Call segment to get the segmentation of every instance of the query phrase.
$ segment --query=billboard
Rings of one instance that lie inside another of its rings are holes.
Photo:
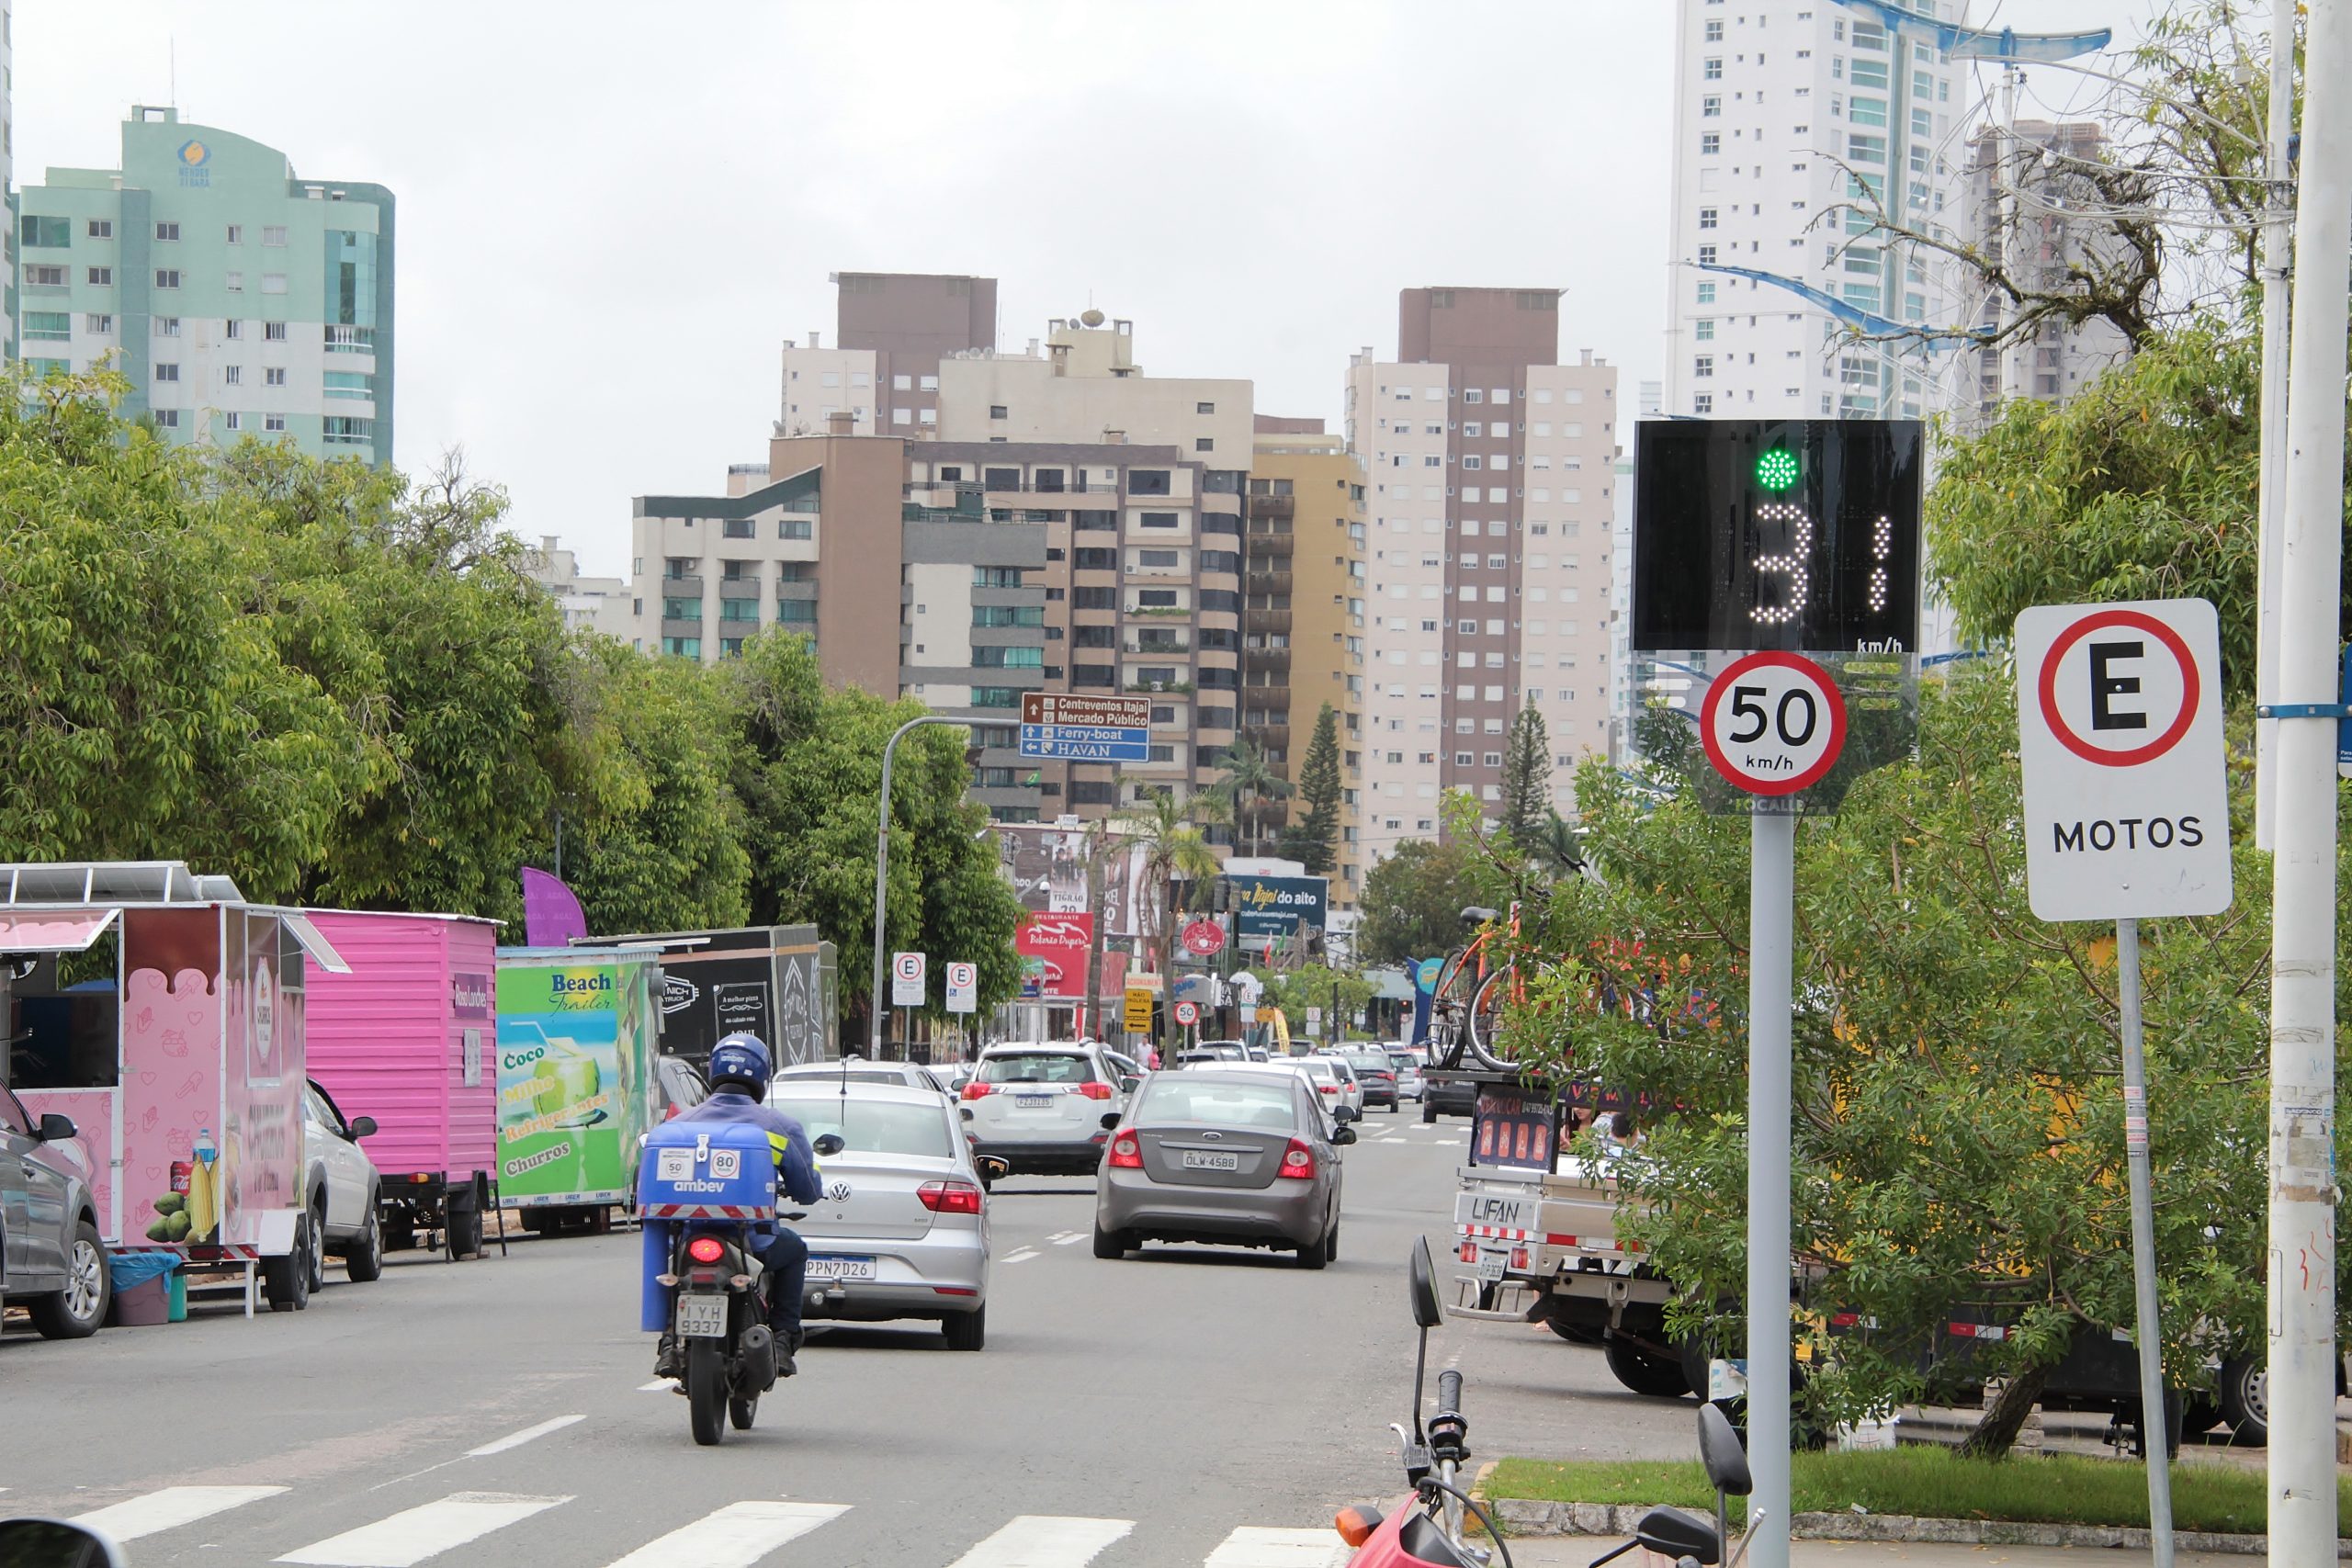
[[[1322,930],[1326,919],[1328,879],[1323,877],[1283,877],[1237,874],[1227,876],[1232,908],[1237,916],[1237,934],[1241,944],[1297,935],[1302,919],[1308,930]]]
[[[1023,997],[1027,999],[1083,999],[1089,950],[1092,935],[1092,917],[1085,913],[1032,913],[1025,917],[1015,933],[1015,951],[1023,958]]]
[[[496,976],[499,1176],[503,1206],[623,1202],[633,1190],[639,1135],[651,1122],[656,968],[652,951],[639,947],[613,953],[590,950],[503,950]]]
[[[995,824],[990,831],[998,845],[1001,869],[1026,909],[1043,913],[1087,913],[1086,832],[1059,825]],[[1149,932],[1138,927],[1138,913],[1148,905],[1143,854],[1132,846],[1113,845],[1103,868],[1102,910],[1107,939],[1132,939]]]
[[[657,992],[661,1016],[661,1050],[704,1066],[717,1040],[736,1032],[753,1033],[769,1045],[777,1066],[829,1060],[838,1055],[836,973],[833,944],[820,941],[817,927],[802,925],[582,938],[572,944],[581,947],[658,946],[662,950]]]

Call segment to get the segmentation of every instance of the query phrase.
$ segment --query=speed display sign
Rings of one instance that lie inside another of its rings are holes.
[[[1847,728],[1846,708],[1837,682],[1823,667],[1794,654],[1767,651],[1747,655],[1713,676],[1700,715],[1700,735],[1710,762],[1724,778],[1746,793],[1767,796],[1788,795],[1807,788],[1826,774],[1842,750]]]

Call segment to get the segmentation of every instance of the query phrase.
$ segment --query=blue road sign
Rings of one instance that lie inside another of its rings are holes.
[[[2346,707],[2346,713],[2339,718],[2338,743],[2338,769],[2340,777],[2352,778],[2352,645],[2347,645],[2344,652],[2338,701]]]
[[[1148,728],[1057,724],[1025,724],[1021,727],[1018,753],[1024,758],[1098,761],[1142,762],[1148,760]]]

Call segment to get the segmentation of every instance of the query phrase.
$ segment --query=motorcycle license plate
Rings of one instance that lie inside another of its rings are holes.
[[[1191,1150],[1182,1151],[1182,1168],[1224,1171],[1238,1171],[1238,1155],[1234,1153]]]
[[[1050,1109],[1054,1102],[1054,1096],[1043,1094],[1027,1095],[1015,1095],[1013,1102],[1016,1109],[1032,1110]]]
[[[726,1337],[729,1302],[727,1296],[716,1294],[688,1294],[680,1296],[676,1304],[675,1333],[681,1338],[722,1338]]]
[[[1481,1250],[1476,1267],[1476,1276],[1480,1283],[1493,1283],[1500,1281],[1504,1277],[1508,1258],[1508,1252]]]
[[[872,1257],[811,1257],[808,1262],[806,1278],[811,1281],[871,1281],[878,1277],[878,1260]]]

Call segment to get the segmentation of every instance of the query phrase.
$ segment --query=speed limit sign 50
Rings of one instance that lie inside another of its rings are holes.
[[[1717,772],[1738,789],[1757,795],[1783,796],[1802,791],[1826,776],[1842,750],[1847,725],[1845,705],[1834,678],[1823,667],[1795,654],[1768,651],[1750,654],[1713,676],[1700,715],[1700,735],[1709,760]]]

